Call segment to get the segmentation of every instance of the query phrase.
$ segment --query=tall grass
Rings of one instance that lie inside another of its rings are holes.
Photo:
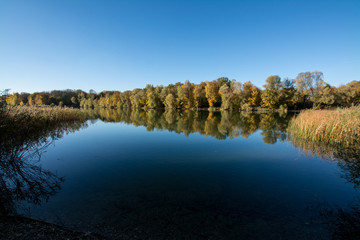
[[[2,106],[0,109],[0,133],[1,137],[0,140],[3,141],[10,137],[11,139],[27,137],[34,134],[42,134],[42,132],[71,122],[83,122],[86,120],[86,116],[84,113],[77,109],[54,107],[36,107],[14,106]]]
[[[321,142],[321,143],[337,145],[344,147],[353,147],[360,146],[360,106],[342,109],[340,108],[332,110],[305,110],[290,121],[288,128],[288,132],[291,136],[305,140],[308,140],[314,142]]]
[[[82,119],[85,117],[83,113],[77,109],[69,108],[53,107],[49,107],[15,106],[5,106],[2,111],[7,116],[4,116],[13,121],[18,119],[20,117],[26,117],[35,121],[48,122],[70,121]]]

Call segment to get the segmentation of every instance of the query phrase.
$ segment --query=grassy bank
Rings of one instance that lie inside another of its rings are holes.
[[[288,132],[291,136],[305,140],[327,144],[332,144],[344,147],[349,147],[360,146],[360,106],[354,107],[344,109],[324,110],[307,110],[303,111],[293,119],[290,122],[288,128]]]

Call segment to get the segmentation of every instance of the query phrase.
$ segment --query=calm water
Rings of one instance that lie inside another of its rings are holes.
[[[357,172],[341,161],[329,157],[334,152],[311,154],[315,149],[301,143],[287,140],[285,130],[291,116],[275,114],[254,114],[214,112],[109,111],[89,112],[89,120],[84,127],[76,129],[52,142],[42,153],[40,163],[34,163],[53,174],[51,181],[60,184],[56,194],[48,194],[49,199],[38,204],[26,204],[18,207],[18,211],[29,216],[67,226],[79,230],[99,233],[105,236],[122,239],[328,239],[338,231],[331,223],[338,217],[325,215],[332,209],[352,210],[349,207],[359,202],[359,194],[356,187]]]

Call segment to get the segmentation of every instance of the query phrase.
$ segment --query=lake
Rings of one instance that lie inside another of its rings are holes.
[[[37,155],[40,160],[31,162],[33,174],[39,174],[40,186],[26,190],[40,193],[24,194],[22,204],[15,205],[18,212],[30,217],[56,223],[81,231],[94,232],[117,239],[326,239],[343,234],[347,224],[339,226],[339,213],[346,212],[351,217],[352,206],[359,203],[358,184],[360,172],[358,155],[347,157],[334,150],[289,138],[285,130],[293,114],[266,113],[260,114],[232,112],[184,111],[171,111],[87,110],[89,121],[75,128],[64,129],[50,140],[45,138]]]

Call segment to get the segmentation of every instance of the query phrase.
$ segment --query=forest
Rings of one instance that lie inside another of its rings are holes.
[[[118,91],[104,91],[97,94],[93,89],[88,92],[81,90],[56,90],[49,92],[21,93],[6,94],[2,96],[8,105],[45,106],[43,105],[58,106],[63,106],[79,108],[97,108],[120,109],[124,108],[143,109],[193,109],[216,108],[226,110],[253,110],[257,109],[284,110],[296,110],[312,108],[319,109],[338,107],[347,107],[360,104],[360,81],[355,80],[345,85],[335,87],[325,82],[323,73],[318,71],[299,73],[295,79],[286,78],[282,78],[277,75],[272,75],[267,78],[262,89],[254,85],[249,81],[243,83],[226,77],[222,77],[212,81],[208,81],[195,84],[188,81],[181,83],[180,82],[166,86],[154,86],[149,84],[143,89],[138,88],[122,92]]]

